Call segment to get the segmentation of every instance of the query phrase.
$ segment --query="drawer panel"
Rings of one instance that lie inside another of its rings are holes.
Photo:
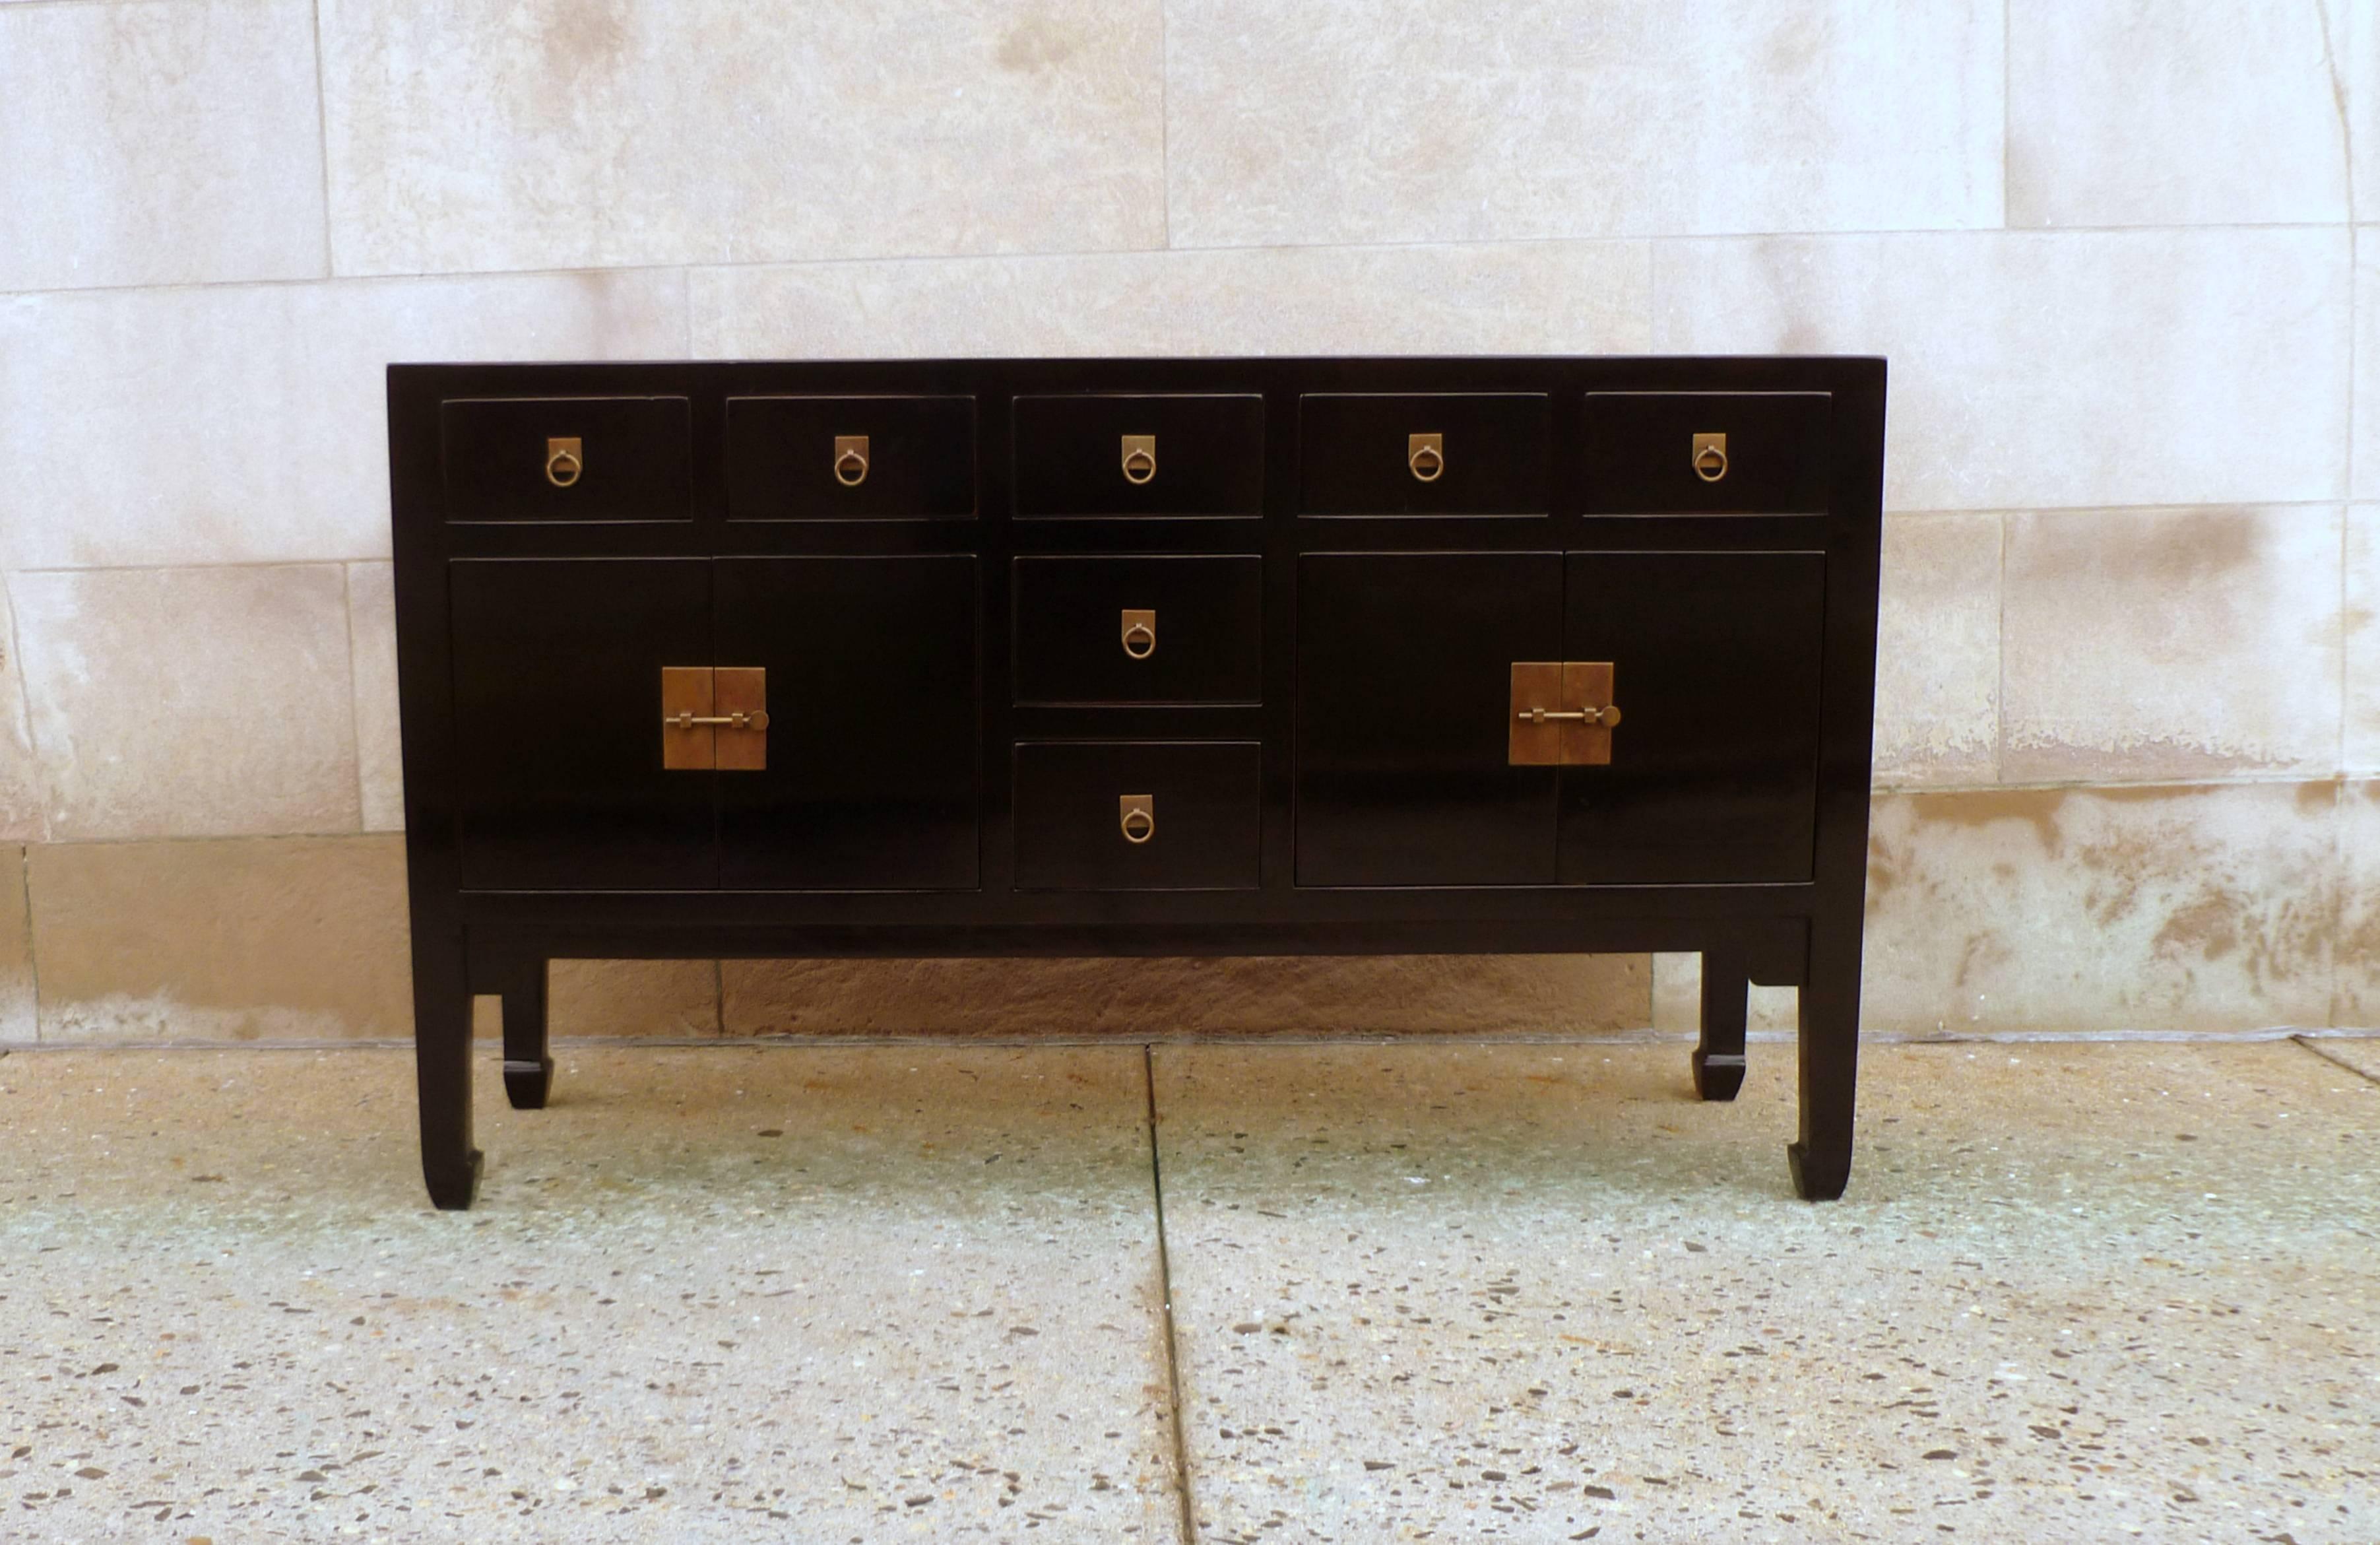
[[[1039,742],[1017,744],[1014,752],[1015,884],[1026,890],[1250,889],[1258,884],[1261,746],[1254,742]],[[1141,801],[1148,823],[1130,827],[1143,841],[1127,834],[1124,800]]]
[[[1785,514],[1826,512],[1830,495],[1831,396],[1825,393],[1597,393],[1585,396],[1581,439],[1585,447],[1584,507],[1589,513]]]
[[[1542,515],[1549,511],[1549,398],[1531,394],[1451,394],[1448,395],[1309,395],[1301,399],[1301,510],[1307,515],[1396,516],[1406,515]]]
[[[691,437],[689,402],[685,397],[582,397],[449,400],[442,404],[442,437],[448,519],[459,521],[686,519],[691,516]]]
[[[1254,704],[1261,699],[1261,560],[1253,556],[1049,556],[1014,559],[1015,700],[1019,704]]]
[[[1261,514],[1264,462],[1264,399],[1255,395],[1117,395],[1019,396],[1014,403],[1015,510],[1022,517],[1252,517]]]
[[[727,401],[727,480],[731,519],[855,519],[967,517],[976,515],[975,402],[968,396],[753,396]]]

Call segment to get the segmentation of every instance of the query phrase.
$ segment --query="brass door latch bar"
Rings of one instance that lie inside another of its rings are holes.
[[[1523,662],[1511,663],[1511,717],[1508,721],[1508,765],[1607,765],[1612,760],[1612,731],[1621,723],[1621,710],[1613,702],[1614,665],[1608,662]]]
[[[767,710],[765,667],[663,667],[662,673],[662,764],[665,770],[758,771],[766,769],[767,734],[771,719]]]

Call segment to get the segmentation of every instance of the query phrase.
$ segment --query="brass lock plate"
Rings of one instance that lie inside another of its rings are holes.
[[[764,667],[662,667],[662,767],[667,770],[765,771],[769,721]]]
[[[1615,670],[1610,662],[1519,662],[1511,664],[1511,692],[1508,709],[1508,765],[1605,766],[1612,760],[1612,736],[1622,716],[1613,701]]]

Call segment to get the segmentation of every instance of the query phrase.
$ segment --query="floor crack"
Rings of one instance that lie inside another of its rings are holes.
[[[1169,1249],[1166,1233],[1155,1088],[1152,1043],[1143,1042],[1147,1120],[1157,1237],[1157,1250],[1173,1459],[1179,1510],[1181,1545],[1196,1545],[1196,1536],[1184,1418],[1177,1339],[1172,1303]]]

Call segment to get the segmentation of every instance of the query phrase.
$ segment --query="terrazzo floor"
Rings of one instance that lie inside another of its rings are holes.
[[[1864,1056],[1861,1150],[1848,1198],[1819,1208],[1791,1199],[1782,1150],[1792,1125],[1790,1047],[1761,1046],[1735,1106],[1699,1104],[1677,1044],[563,1047],[552,1108],[513,1113],[488,1063],[478,1110],[489,1173],[473,1213],[432,1212],[417,1179],[410,1058],[400,1051],[40,1051],[0,1059],[0,1540],[1119,1541],[2380,1540],[2380,1041],[1872,1046]]]

